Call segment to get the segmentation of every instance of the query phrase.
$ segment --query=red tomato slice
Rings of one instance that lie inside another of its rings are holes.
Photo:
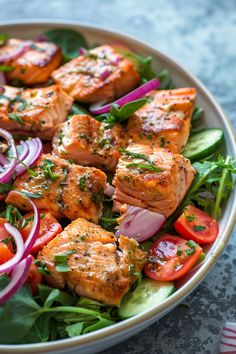
[[[198,243],[201,244],[209,243],[215,241],[216,238],[219,232],[219,227],[217,221],[201,210],[193,206],[189,205],[185,209],[183,213],[177,220],[174,224],[176,231],[183,237],[188,240],[193,240]]]
[[[150,247],[148,261],[145,266],[144,270],[146,275],[151,278],[155,280],[162,281],[169,281],[174,280],[180,278],[186,274],[196,263],[202,252],[202,248],[193,241],[187,241],[181,237],[165,234]]]
[[[45,210],[40,210],[40,214],[44,214],[40,221],[40,228],[38,238],[35,243],[31,251],[33,254],[38,252],[41,248],[51,240],[58,234],[62,231],[62,227],[61,226],[55,218],[49,211]],[[27,226],[22,229],[21,230],[22,237],[26,240],[29,234],[32,227],[32,221],[29,221],[27,225]],[[32,212],[25,214],[24,219],[27,219],[33,216]]]
[[[42,282],[42,276],[39,272],[35,264],[34,263],[34,258],[33,260],[30,267],[29,274],[27,280],[31,288],[32,293],[33,295],[37,294],[38,290],[38,284]]]
[[[4,243],[5,242],[0,242],[0,264],[3,264],[12,258],[14,255],[8,247],[9,246]]]
[[[2,241],[11,237],[7,232],[4,226],[4,223],[6,223],[6,220],[4,218],[0,218],[0,241]],[[8,240],[7,245],[8,249],[13,253],[13,248],[11,240]]]

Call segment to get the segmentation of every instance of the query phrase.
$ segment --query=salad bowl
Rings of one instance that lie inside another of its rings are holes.
[[[166,299],[160,304],[135,316],[105,328],[81,336],[44,343],[13,345],[0,345],[0,353],[7,353],[77,353],[86,354],[99,352],[124,340],[137,333],[153,323],[165,315],[174,308],[202,282],[208,273],[214,266],[217,260],[223,251],[229,239],[236,221],[236,190],[233,190],[222,214],[219,224],[219,236],[210,248],[204,261],[181,285],[176,292]],[[215,127],[223,129],[226,143],[226,153],[235,158],[236,158],[236,145],[234,131],[224,112],[215,99],[203,84],[192,74],[187,71],[174,61],[154,48],[134,38],[96,26],[74,22],[62,21],[14,21],[1,24],[1,33],[8,33],[10,37],[29,38],[35,38],[48,30],[55,28],[69,28],[82,33],[90,44],[105,43],[109,44],[114,43],[121,43],[142,56],[153,56],[154,69],[159,70],[168,69],[169,73],[177,87],[195,87],[197,90],[197,105],[204,109],[204,123],[206,127]]]

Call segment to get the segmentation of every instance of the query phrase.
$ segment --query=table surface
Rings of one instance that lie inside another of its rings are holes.
[[[236,0],[196,0],[192,2],[185,0],[129,0],[125,1],[113,0],[26,0],[22,1],[0,0],[1,9],[0,14],[0,21],[20,19],[63,19],[83,21],[101,25],[111,29],[123,31],[149,43],[170,56],[198,76],[215,96],[224,108],[235,128],[236,124],[235,112],[236,96],[235,84],[236,80],[236,50],[235,46],[236,30]],[[218,350],[219,331],[225,320],[236,320],[235,307],[236,276],[235,238],[235,231],[229,243],[217,264],[201,285],[185,300],[185,306],[179,306],[157,323],[119,345],[104,352],[104,354],[139,354],[143,353],[176,354],[217,354]]]

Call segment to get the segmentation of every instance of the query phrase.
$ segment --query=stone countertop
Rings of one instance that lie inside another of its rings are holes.
[[[236,30],[236,2],[232,0],[196,0],[192,2],[185,0],[129,0],[125,1],[113,0],[26,0],[22,1],[0,0],[1,7],[0,16],[0,21],[19,19],[63,19],[83,21],[101,25],[111,29],[123,31],[149,43],[170,56],[198,76],[215,96],[224,108],[236,129],[235,109],[236,105],[236,50],[235,46]],[[218,354],[219,330],[225,320],[236,320],[235,294],[236,290],[236,271],[235,240],[236,232],[234,232],[229,243],[217,264],[201,285],[188,297],[183,305],[178,307],[158,322],[140,333],[117,346],[105,351],[104,354],[139,354],[144,353],[155,354]]]

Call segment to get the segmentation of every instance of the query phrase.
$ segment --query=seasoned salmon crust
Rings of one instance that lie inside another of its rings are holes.
[[[100,301],[108,305],[119,306],[121,299],[128,291],[131,284],[138,278],[134,275],[132,275],[131,268],[136,272],[142,271],[146,258],[146,254],[138,248],[138,244],[135,240],[121,236],[117,246],[115,234],[104,230],[99,226],[80,218],[75,220],[65,228],[63,232],[57,236],[45,246],[38,256],[39,261],[44,261],[51,274],[47,277],[47,282],[51,285],[57,288],[62,288],[67,284],[77,295],[84,296]],[[57,256],[68,254],[67,262],[69,269],[65,272],[58,271],[57,264]]]

